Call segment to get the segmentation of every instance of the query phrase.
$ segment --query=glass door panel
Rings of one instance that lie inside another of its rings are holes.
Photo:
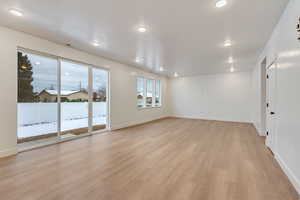
[[[18,96],[17,113],[18,127],[17,129],[18,143],[23,143],[27,142],[34,143],[50,140],[57,137],[58,131],[58,108],[57,104],[58,82],[57,78],[58,70],[58,62],[56,59],[20,52],[18,52]]]
[[[105,129],[107,125],[107,101],[108,71],[96,68],[92,69],[93,79],[92,100],[93,105],[92,108],[93,108],[92,115],[93,115],[92,120],[92,130],[95,131],[103,129]]]
[[[79,135],[88,133],[88,126],[89,115],[88,108],[89,106],[88,102],[89,98],[88,90],[89,86],[89,79],[88,66],[63,60],[61,63],[61,88],[60,92],[61,106],[61,138],[65,138],[74,137]]]

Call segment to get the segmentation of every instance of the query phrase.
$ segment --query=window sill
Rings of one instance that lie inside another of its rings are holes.
[[[158,106],[148,106],[150,107],[145,106],[141,107],[137,107],[138,110],[151,109],[159,108],[163,107],[160,105],[156,105]]]

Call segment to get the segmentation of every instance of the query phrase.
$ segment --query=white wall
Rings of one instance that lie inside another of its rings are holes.
[[[275,147],[275,157],[278,161],[300,194],[300,119],[299,115],[300,111],[300,94],[299,90],[300,84],[300,42],[297,40],[296,25],[300,16],[300,0],[291,0],[286,9],[258,61],[252,77],[253,85],[254,103],[252,117],[258,130],[261,130],[261,107],[263,106],[260,102],[261,95],[260,90],[260,64],[264,57],[267,57],[267,66],[277,57],[277,72],[276,91],[277,95],[276,102],[276,119],[275,138],[276,142]]]
[[[22,47],[46,53],[95,65],[108,68],[110,70],[111,94],[111,125],[112,129],[140,123],[164,117],[169,115],[169,111],[167,105],[167,84],[168,80],[164,77],[143,71],[136,68],[132,67],[95,56],[45,40],[26,34],[8,29],[0,26],[0,52],[1,60],[0,67],[1,71],[0,88],[1,93],[0,102],[0,125],[1,129],[0,138],[0,157],[16,153],[17,127],[17,46]],[[164,102],[162,108],[145,109],[139,110],[136,106],[136,75],[142,75],[148,77],[158,78],[162,80],[163,92],[162,98]]]
[[[250,98],[251,92],[251,72],[239,72],[235,73],[231,73],[211,75],[207,75],[188,77],[177,78],[170,81],[170,97],[172,104],[172,115],[178,117],[183,117],[205,119],[228,121],[245,122],[251,122],[250,113],[250,106],[251,102]]]
[[[258,132],[260,136],[265,136],[265,128],[262,119],[263,112],[262,107],[262,100],[261,102],[262,97],[261,93],[262,89],[262,76],[261,63],[258,63],[256,68],[253,70],[252,77],[252,103],[251,108],[252,106],[251,117],[252,121]]]

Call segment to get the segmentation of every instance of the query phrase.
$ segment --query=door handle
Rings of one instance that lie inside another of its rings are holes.
[[[271,115],[274,115],[276,113],[274,112],[270,112]]]

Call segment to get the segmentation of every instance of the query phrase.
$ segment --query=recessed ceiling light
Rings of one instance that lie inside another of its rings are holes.
[[[235,70],[233,66],[230,68],[230,72],[234,72],[234,70]]]
[[[14,15],[19,17],[23,16],[23,13],[20,11],[16,9],[10,9],[9,12]]]
[[[137,28],[138,32],[143,33],[145,33],[147,30],[145,26],[140,26]]]
[[[227,3],[227,1],[225,0],[220,0],[216,2],[216,7],[219,8],[224,7]]]
[[[231,57],[229,57],[228,62],[229,64],[230,62],[230,64],[234,62],[233,58]]]
[[[136,63],[140,63],[143,62],[144,59],[142,58],[137,57],[135,60]]]
[[[178,77],[178,73],[176,71],[174,74],[174,77]]]
[[[160,66],[159,71],[164,71],[164,69],[165,68],[161,67]]]
[[[100,43],[97,41],[95,41],[91,44],[96,47],[100,46]]]
[[[226,40],[224,43],[224,47],[228,47],[232,46],[232,42],[230,40]]]
[[[37,61],[38,62],[35,62],[36,65],[40,65],[41,63]]]

